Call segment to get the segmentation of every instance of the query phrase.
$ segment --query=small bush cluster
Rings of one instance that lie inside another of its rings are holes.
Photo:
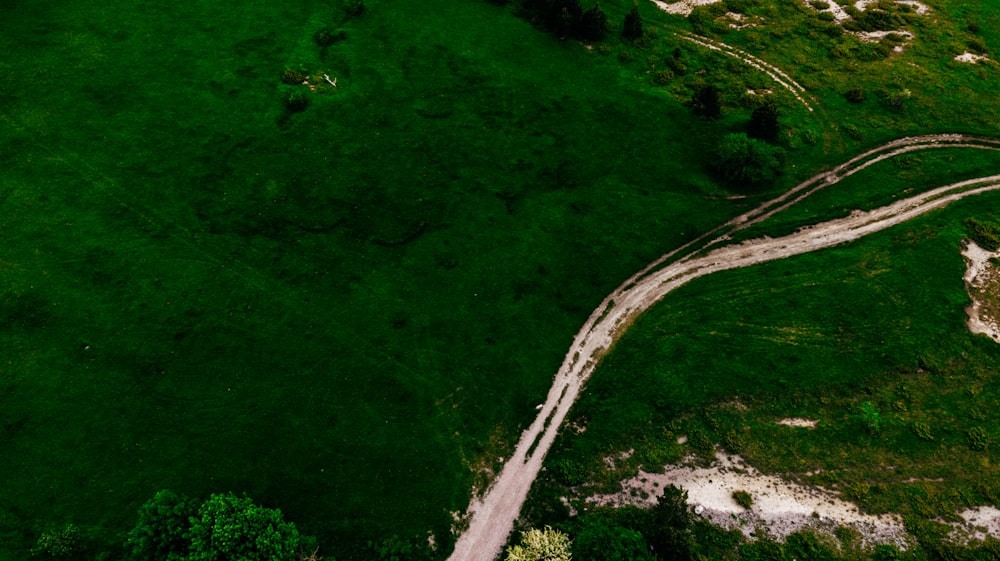
[[[281,74],[281,82],[288,85],[297,85],[306,80],[307,76],[305,72],[291,68],[285,68]]]
[[[732,493],[732,497],[737,504],[746,510],[750,510],[753,504],[753,499],[749,492],[742,490],[737,490]]]

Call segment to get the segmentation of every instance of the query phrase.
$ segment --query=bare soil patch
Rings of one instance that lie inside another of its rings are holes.
[[[972,303],[967,309],[968,316],[967,325],[972,333],[984,334],[1000,344],[1000,304],[997,300],[997,296],[1000,292],[1000,272],[992,260],[1000,257],[1000,252],[990,252],[983,249],[974,242],[970,240],[962,251],[967,263],[967,269],[964,278],[967,290]]]
[[[637,476],[622,483],[622,492],[592,497],[587,500],[596,504],[622,506],[629,505],[654,505],[665,486],[674,485],[687,491],[690,504],[696,513],[723,528],[740,530],[749,539],[764,537],[783,539],[792,533],[808,529],[833,537],[833,531],[839,526],[852,527],[860,532],[864,546],[890,542],[904,549],[909,543],[901,518],[891,515],[872,515],[861,513],[855,505],[842,500],[834,493],[818,487],[806,486],[769,475],[765,475],[745,463],[740,456],[717,452],[715,460],[707,467],[684,465],[668,466],[663,473],[640,472]],[[748,510],[737,504],[733,497],[733,491],[747,491],[753,499],[752,507]]]

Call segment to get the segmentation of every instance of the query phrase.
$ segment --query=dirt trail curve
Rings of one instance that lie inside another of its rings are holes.
[[[779,68],[751,54],[723,42],[685,31],[674,33],[679,37],[704,47],[738,59],[750,66],[766,74],[773,80],[794,95],[796,99],[811,112],[815,111],[806,98],[807,94],[805,88],[796,82],[786,73]]]
[[[809,252],[851,241],[906,221],[965,197],[1000,189],[1000,175],[965,181],[926,192],[868,212],[857,211],[847,217],[819,224],[780,238],[764,238],[712,248],[728,240],[731,234],[764,220],[819,190],[888,157],[915,150],[950,147],[963,147],[1000,150],[1000,140],[962,135],[934,135],[900,139],[866,152],[831,170],[813,177],[780,196],[724,224],[655,261],[622,284],[598,306],[578,333],[535,420],[522,434],[514,452],[483,496],[473,498],[466,515],[469,526],[459,537],[449,561],[494,561],[501,553],[524,501],[561,424],[584,384],[606,351],[637,317],[670,292],[691,280],[714,272],[739,268]],[[692,248],[683,258],[670,262],[674,257]]]

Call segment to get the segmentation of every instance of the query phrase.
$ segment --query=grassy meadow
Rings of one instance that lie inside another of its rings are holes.
[[[0,559],[24,559],[42,532],[75,523],[96,551],[115,551],[144,501],[163,488],[203,498],[214,492],[246,493],[317,537],[326,558],[369,559],[369,544],[394,535],[419,543],[434,535],[440,556],[449,552],[451,523],[533,416],[577,329],[607,293],[649,261],[812,174],[883,140],[917,132],[955,131],[995,134],[1000,118],[991,96],[996,66],[958,66],[947,58],[969,35],[966,19],[976,18],[986,46],[999,45],[995,12],[976,3],[931,2],[946,17],[911,24],[927,28],[902,57],[858,62],[823,55],[838,40],[811,29],[811,13],[791,2],[744,2],[774,24],[742,32],[700,29],[786,68],[817,98],[813,114],[775,90],[787,133],[785,174],[765,189],[733,191],[708,171],[720,135],[744,129],[755,102],[742,92],[774,85],[746,66],[678,39],[670,32],[693,24],[640,4],[649,34],[639,45],[618,38],[625,0],[602,3],[613,25],[610,38],[593,48],[538,30],[509,7],[476,0],[368,1],[364,15],[351,14],[340,0],[250,3],[67,0],[45,3],[15,0],[0,4],[0,444]],[[944,362],[960,349],[985,369],[997,359],[987,344],[961,334],[960,219],[970,212],[988,216],[993,195],[906,226],[906,232],[934,231],[930,239],[893,245],[901,230],[843,249],[707,279],[678,292],[637,325],[598,373],[575,413],[591,419],[586,439],[564,439],[560,453],[598,460],[609,438],[644,437],[664,424],[701,422],[689,409],[770,382],[772,390],[792,401],[806,388],[848,392],[917,364],[922,353]],[[942,151],[890,176],[904,183],[979,173],[996,169],[997,155]],[[814,271],[856,266],[866,251],[883,261],[885,288],[857,282],[858,295]],[[806,316],[811,309],[815,358],[790,345],[765,346],[757,335]],[[697,118],[684,103],[707,80],[720,85],[726,107],[719,121]],[[748,347],[727,365],[704,362],[721,339],[706,331],[720,311],[730,315],[725,344]],[[835,301],[883,307],[846,325],[852,336],[838,339]],[[890,87],[912,92],[903,106],[888,108],[878,96],[887,67],[897,76]],[[647,394],[640,380],[656,382],[698,368],[698,384],[674,381]],[[844,102],[843,89],[857,81],[872,94],[860,105]],[[863,202],[848,198],[830,202],[804,219]],[[323,47],[314,40],[320,30],[343,31],[343,39]],[[685,69],[654,79],[677,50]],[[303,73],[315,87],[281,82],[287,69]],[[668,320],[677,337],[665,352],[660,331]],[[951,34],[942,45],[924,40],[943,30]],[[797,62],[806,45],[817,55]],[[829,294],[804,284],[829,283]],[[850,193],[867,192],[860,178]]]
[[[119,543],[140,504],[163,487],[198,497],[231,490],[280,509],[337,558],[363,556],[367,542],[395,535],[424,542],[431,531],[446,550],[452,511],[462,511],[486,460],[504,454],[544,393],[576,329],[608,290],[655,256],[732,215],[745,203],[721,200],[725,192],[700,167],[711,131],[684,137],[672,131],[697,128],[686,108],[622,84],[620,64],[539,32],[504,9],[476,2],[368,3],[367,14],[351,19],[338,2],[251,4],[68,1],[52,4],[17,2],[0,6],[0,64],[5,78],[0,104],[2,230],[0,312],[3,448],[0,463],[0,558],[21,557],[47,529],[77,524],[99,544]],[[337,76],[338,87],[309,93],[305,111],[289,113],[283,100],[293,88],[279,80],[287,67]],[[323,27],[345,30],[347,38],[323,51],[312,38]]]

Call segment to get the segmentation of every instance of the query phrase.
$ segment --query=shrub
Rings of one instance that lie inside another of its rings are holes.
[[[724,136],[716,150],[715,166],[722,174],[724,178],[734,183],[751,185],[771,182],[776,178],[780,171],[784,154],[780,148],[774,147],[762,141],[750,138],[744,133],[734,133]]]
[[[930,425],[927,423],[918,421],[913,423],[912,429],[915,434],[920,440],[929,441],[935,440],[932,434]]]
[[[818,10],[827,10],[830,6],[828,2],[824,0],[811,0],[810,5],[814,8]]]
[[[140,507],[138,522],[128,535],[126,546],[132,559],[136,561],[178,561],[188,558],[190,542],[186,536],[190,529],[190,518],[197,513],[197,504],[190,499],[168,490],[162,490]]]
[[[72,524],[68,524],[60,530],[44,532],[30,552],[35,555],[39,555],[59,559],[66,559],[80,552],[82,548],[81,541],[81,534],[79,528]]]
[[[506,561],[571,561],[571,542],[568,535],[564,533],[547,526],[543,530],[533,529],[521,532],[521,544],[508,547]]]
[[[987,432],[981,427],[973,427],[966,432],[967,439],[969,448],[976,451],[982,451],[987,449],[989,442],[989,438]]]
[[[988,50],[983,40],[977,37],[977,38],[970,39],[967,43],[968,48],[973,52],[977,54],[983,55],[987,54]]]
[[[737,504],[746,510],[750,510],[752,506],[753,502],[752,496],[747,491],[741,490],[737,490],[732,493],[732,497]]]
[[[819,20],[827,22],[832,22],[836,19],[833,13],[826,11],[822,11],[817,16]]]
[[[293,113],[301,112],[307,108],[308,104],[308,99],[303,91],[293,91],[286,96],[285,103],[288,110]]]
[[[844,127],[845,132],[852,138],[859,141],[864,140],[865,136],[864,132],[856,126],[852,124],[849,124]]]
[[[307,78],[307,74],[304,72],[290,68],[286,68],[282,71],[281,78],[282,82],[289,85],[297,85],[302,83]]]
[[[652,84],[659,86],[664,86],[669,84],[673,80],[674,76],[672,71],[668,70],[662,70],[654,73],[652,79]]]
[[[625,17],[622,35],[627,39],[633,41],[640,40],[643,36],[643,29],[642,20],[637,8],[638,7],[634,7]]]
[[[845,93],[844,96],[846,100],[852,103],[859,103],[863,102],[865,98],[863,90],[860,88],[852,88]]]
[[[603,518],[593,517],[586,517],[577,533],[572,545],[573,552],[577,559],[582,559],[588,561],[653,561],[653,557],[650,551],[645,538],[640,532],[616,524]]]
[[[347,38],[347,33],[343,30],[332,31],[325,28],[316,33],[315,40],[318,46],[325,47],[335,44],[344,40]]]
[[[881,422],[882,422],[880,414],[876,407],[870,402],[865,401],[860,407],[859,414],[861,420],[870,434],[877,436],[881,430]]]
[[[570,486],[576,486],[585,482],[588,474],[581,464],[575,461],[567,459],[561,459],[553,462],[551,466],[551,470],[555,478],[565,485]]]
[[[264,508],[256,505],[247,497],[239,498],[231,493],[213,495],[200,506],[195,516],[191,518],[190,539],[190,556],[184,561],[221,561],[229,559],[239,559],[243,561],[290,561],[294,559],[300,541],[298,531],[293,523],[285,522],[280,510]]]

